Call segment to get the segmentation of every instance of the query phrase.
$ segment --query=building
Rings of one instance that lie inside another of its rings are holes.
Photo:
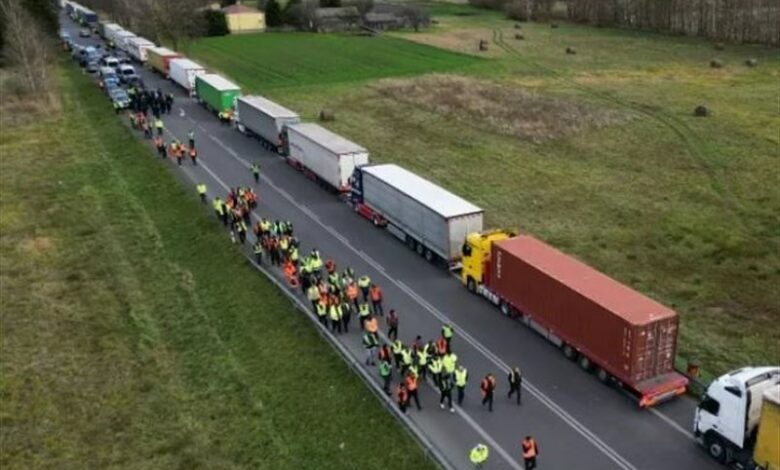
[[[330,32],[349,31],[359,29],[361,22],[361,16],[357,8],[353,6],[348,7],[318,8],[314,11],[314,17],[315,29],[319,32]]]
[[[259,10],[238,3],[221,9],[226,18],[227,24],[231,34],[251,32],[257,32],[264,31],[266,27],[265,20],[265,13]]]

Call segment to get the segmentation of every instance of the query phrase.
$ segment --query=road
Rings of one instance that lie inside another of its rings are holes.
[[[527,434],[535,436],[540,446],[539,468],[595,470],[614,469],[719,469],[693,441],[689,431],[693,417],[694,402],[686,397],[664,404],[652,411],[644,411],[621,392],[602,385],[593,375],[583,372],[543,338],[516,321],[502,316],[490,303],[467,292],[450,273],[430,265],[389,234],[353,213],[350,207],[294,170],[281,158],[264,150],[258,142],[221,123],[178,87],[147,70],[138,71],[148,86],[172,92],[176,98],[173,114],[164,117],[168,140],[173,136],[185,142],[189,130],[195,130],[200,165],[176,166],[171,160],[160,161],[160,166],[174,172],[195,194],[194,185],[199,182],[207,183],[210,198],[225,194],[228,186],[254,185],[248,166],[255,162],[262,164],[262,182],[255,187],[261,198],[256,215],[292,221],[305,253],[315,246],[326,258],[333,258],[341,268],[352,265],[358,275],[367,274],[384,289],[386,307],[400,311],[400,338],[408,344],[419,334],[425,340],[437,338],[442,324],[448,321],[455,326],[454,350],[470,374],[465,403],[453,414],[438,408],[438,395],[430,384],[421,389],[422,412],[412,408],[402,420],[421,437],[447,468],[471,468],[466,453],[478,442],[485,442],[492,451],[486,469],[522,469],[519,441]],[[358,365],[365,358],[356,327],[348,334],[335,336],[322,332]],[[519,364],[525,377],[523,403],[520,407],[506,399],[506,369]],[[481,406],[477,383],[488,372],[495,373],[500,382],[493,414]],[[97,39],[77,39],[77,27],[63,16],[62,27],[81,43],[95,43]],[[373,367],[362,372],[376,390],[379,386],[378,375]],[[359,142],[370,149],[370,142]]]

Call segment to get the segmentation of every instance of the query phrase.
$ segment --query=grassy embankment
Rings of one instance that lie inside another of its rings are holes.
[[[194,196],[150,156],[150,152],[115,118],[107,101],[81,73],[68,64],[60,69],[62,112],[54,110],[17,124],[4,122],[0,146],[0,309],[0,368],[0,468],[56,468],[384,468],[389,461],[402,468],[429,467],[418,447],[283,295],[246,263]]]
[[[259,35],[205,40],[194,45],[193,56],[228,73],[249,91],[265,94],[312,120],[323,107],[333,110],[338,120],[326,125],[368,147],[374,161],[394,161],[435,180],[485,208],[489,226],[514,226],[540,237],[681,312],[681,357],[698,357],[714,373],[745,364],[776,363],[780,358],[780,258],[778,145],[780,61],[775,48],[730,45],[718,52],[706,40],[570,25],[522,24],[525,40],[516,40],[514,24],[497,14],[460,5],[431,4],[440,23],[425,33],[394,33],[399,37],[489,59],[463,63],[465,55],[448,55],[432,64],[457,62],[444,71],[467,76],[477,102],[450,99],[438,89],[443,81],[410,77],[377,82],[378,76],[443,71],[440,67],[419,66],[405,53],[413,46],[383,38],[343,38],[336,36],[296,36],[293,54],[286,35]],[[591,126],[588,114],[572,116],[586,122],[578,132],[550,132],[544,127],[558,119],[572,121],[561,101],[623,116],[607,126]],[[534,100],[555,97],[555,106],[534,116],[517,112],[514,125],[502,126],[486,111],[511,101],[522,109],[523,92]],[[691,111],[700,103],[712,108],[712,117],[694,118]],[[485,55],[476,51],[480,37],[491,42]],[[747,68],[742,62],[749,57],[758,57],[759,67]],[[380,59],[370,53],[378,43],[386,44]],[[718,56],[725,67],[712,70],[708,62]],[[575,56],[563,53],[567,45],[577,48]],[[404,98],[404,89],[415,90],[415,98]],[[443,102],[430,102],[438,92]],[[350,49],[337,46],[349,40]]]

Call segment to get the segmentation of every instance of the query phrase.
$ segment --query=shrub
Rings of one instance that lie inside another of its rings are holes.
[[[530,5],[528,0],[514,0],[510,3],[508,3],[504,6],[504,10],[508,18],[518,21],[528,21],[530,18]],[[520,29],[520,24],[515,24],[515,29]]]

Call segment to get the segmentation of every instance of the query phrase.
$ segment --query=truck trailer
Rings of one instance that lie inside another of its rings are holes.
[[[688,383],[688,379],[674,370],[679,318],[674,311],[546,244],[528,235],[515,235],[507,231],[498,231],[469,234],[463,246],[463,267],[460,279],[470,291],[482,295],[498,306],[503,314],[518,318],[560,348],[565,356],[578,362],[587,371],[594,370],[602,382],[618,385],[632,393],[643,409],[684,393]]]
[[[178,53],[169,49],[162,47],[152,47],[147,50],[147,64],[154,70],[167,79],[169,76],[169,71],[170,61],[180,57]]]
[[[285,131],[289,152],[287,160],[290,165],[304,172],[308,176],[329,189],[338,192],[348,192],[350,179],[356,167],[368,164],[369,158],[368,152],[365,148],[338,135],[314,123],[300,123],[286,126]]]
[[[207,73],[195,76],[195,92],[198,99],[203,104],[209,109],[215,112],[228,112],[232,113],[234,108],[236,99],[240,96],[241,92],[239,86],[219,75]]]
[[[207,73],[204,67],[189,59],[183,58],[178,58],[169,60],[169,75],[171,80],[181,86],[191,94],[195,91],[195,80],[196,76]]]
[[[114,37],[114,41],[117,48],[129,54],[129,40],[138,37],[133,33],[127,30],[123,30],[115,33]]]
[[[444,261],[451,267],[455,267],[460,259],[462,243],[468,234],[482,231],[484,210],[429,181],[399,166],[392,164],[361,166],[355,169],[351,186],[351,201],[356,212],[372,221],[375,226],[387,228],[390,232],[430,262]]]
[[[694,420],[694,434],[696,439],[716,461],[741,469],[780,470],[780,367],[746,367],[728,373],[716,379],[709,385],[705,394],[696,409]]]
[[[103,36],[105,40],[111,43],[115,46],[117,46],[117,34],[125,30],[121,26],[115,23],[111,23],[103,26]]]
[[[285,140],[284,127],[300,123],[300,118],[298,114],[261,96],[251,95],[238,97],[236,104],[236,119],[239,132],[258,137],[261,141],[264,147],[286,155],[289,151]]]
[[[147,61],[148,50],[157,46],[153,42],[145,38],[139,37],[128,39],[127,44],[127,52],[132,58],[141,63],[143,63]]]
[[[108,21],[103,20],[98,22],[97,29],[98,35],[104,39],[108,39],[106,32],[106,28],[112,28],[117,29],[122,28],[118,24]]]

